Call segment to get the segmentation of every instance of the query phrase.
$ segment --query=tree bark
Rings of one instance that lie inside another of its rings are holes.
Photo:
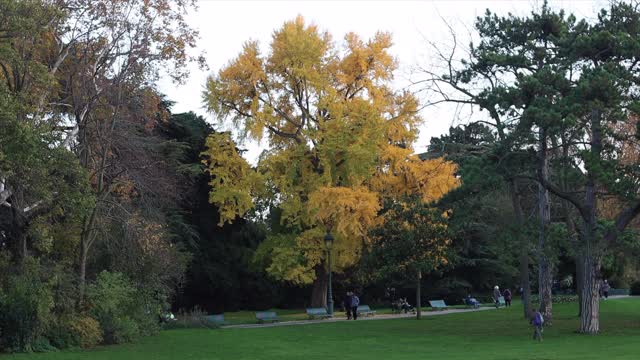
[[[421,283],[422,275],[420,269],[417,274],[416,295],[416,319],[420,320],[421,318]]]
[[[512,203],[513,210],[516,218],[516,230],[514,233],[517,242],[520,243],[520,248],[521,252],[519,258],[520,283],[522,290],[522,299],[524,316],[525,320],[529,318],[531,310],[531,295],[529,269],[529,242],[527,237],[522,235],[520,232],[524,223],[524,218],[519,196],[517,180],[511,180],[508,187],[509,193]]]
[[[546,256],[541,256],[539,264],[539,292],[540,304],[539,311],[543,316],[547,325],[551,325],[553,317],[552,314],[552,268],[550,265]]]
[[[578,297],[578,304],[579,304],[577,317],[581,317],[583,312],[582,302],[583,296],[584,273],[584,260],[583,255],[578,251],[575,258],[576,264],[576,293]]]
[[[553,272],[552,265],[549,259],[548,250],[547,237],[548,227],[551,219],[549,193],[547,189],[543,186],[541,181],[538,186],[539,233],[538,250],[539,297],[540,301],[539,310],[545,319],[545,323],[550,325],[552,322],[552,290]],[[545,128],[541,127],[540,132],[539,175],[542,180],[548,180],[549,166],[547,152],[547,138]]]
[[[79,268],[78,281],[78,305],[83,306],[86,284],[86,272],[89,248],[88,243],[88,239],[86,239],[86,236],[81,236],[80,249]]]
[[[597,334],[599,331],[599,285],[597,277],[599,270],[599,258],[596,252],[597,220],[596,216],[597,210],[596,179],[595,171],[587,165],[588,175],[585,187],[585,205],[583,213],[582,244],[583,264],[583,273],[581,307],[581,317],[580,332],[587,334]],[[591,153],[594,159],[601,159],[602,145],[602,136],[601,115],[599,110],[593,109],[591,116]]]
[[[328,284],[327,273],[324,264],[320,264],[322,265],[316,267],[316,278],[313,283],[311,299],[311,307],[322,308],[327,308],[327,296]]]
[[[599,331],[599,290],[600,286],[598,276],[600,264],[598,258],[586,252],[583,263],[583,283],[582,288],[581,307],[582,311],[580,319],[580,333],[596,335]]]

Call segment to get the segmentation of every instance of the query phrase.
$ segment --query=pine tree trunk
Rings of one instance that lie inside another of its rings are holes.
[[[597,241],[597,195],[596,170],[587,167],[588,173],[587,181],[585,185],[585,204],[584,209],[587,216],[583,215],[583,225],[581,235],[583,260],[582,265],[583,271],[581,307],[580,326],[580,332],[587,334],[597,334],[599,331],[599,289],[598,276],[600,263],[594,248]],[[602,132],[601,115],[599,109],[593,109],[591,116],[591,154],[594,159],[600,159],[602,150]]]
[[[580,319],[580,332],[586,334],[597,334],[599,331],[599,281],[598,277],[599,267],[599,261],[593,256],[587,253],[584,258],[583,267],[583,279],[581,303],[581,307],[582,311]]]
[[[328,282],[327,273],[324,264],[320,264],[322,265],[316,267],[316,278],[313,283],[311,299],[311,307],[318,308],[327,308],[327,298]]]
[[[522,299],[524,315],[524,318],[527,319],[530,317],[532,308],[531,305],[531,289],[529,273],[529,254],[528,247],[522,246],[520,258],[520,275],[522,291]],[[528,245],[526,241],[524,245]]]
[[[552,274],[551,267],[548,263],[546,257],[541,258],[539,266],[539,290],[540,306],[539,311],[543,316],[545,320],[545,324],[550,325],[552,324],[553,317],[552,314]]]
[[[520,231],[524,223],[524,219],[518,189],[518,184],[516,180],[511,180],[508,187],[509,193],[512,203],[513,210],[516,218],[517,227],[514,234],[517,240],[521,244],[520,247],[521,252],[519,258],[520,283],[522,288],[522,299],[524,315],[525,320],[529,318],[531,310],[531,293],[530,286],[529,263],[529,239],[521,234]]]
[[[548,254],[547,233],[548,227],[550,223],[550,203],[548,190],[541,184],[538,184],[538,191],[539,229],[538,253],[539,293],[540,304],[539,309],[545,320],[545,324],[552,324],[552,284],[553,280],[552,269],[552,265],[549,260]],[[547,140],[545,127],[540,129],[539,173],[539,177],[544,180],[548,179],[549,167],[547,152]]]
[[[421,271],[418,271],[417,275],[416,294],[416,317],[419,321],[421,318],[421,280],[422,278]]]

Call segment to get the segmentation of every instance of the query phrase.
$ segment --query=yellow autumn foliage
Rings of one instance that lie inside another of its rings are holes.
[[[207,80],[205,99],[210,109],[220,120],[232,122],[241,136],[269,144],[269,150],[264,151],[256,168],[252,169],[239,155],[226,136],[222,142],[216,134],[207,143],[208,171],[212,176],[210,201],[221,208],[222,221],[228,222],[248,211],[255,196],[268,196],[281,209],[281,223],[296,234],[295,240],[273,235],[266,244],[271,250],[260,253],[271,260],[264,264],[269,273],[280,280],[307,284],[315,278],[313,269],[324,261],[323,239],[326,230],[330,230],[336,239],[334,249],[335,268],[339,271],[357,260],[369,229],[380,222],[379,211],[384,198],[418,194],[427,202],[436,201],[458,184],[455,165],[441,159],[422,161],[415,155],[412,147],[423,119],[418,115],[419,102],[411,93],[391,89],[391,83],[398,61],[388,52],[393,43],[390,33],[379,32],[367,41],[352,33],[345,35],[343,48],[336,45],[329,34],[297,17],[273,33],[269,51],[262,55],[256,42],[247,42],[239,55]],[[255,191],[259,182],[271,191]]]
[[[203,161],[210,176],[209,184],[212,190],[209,194],[209,202],[217,206],[220,214],[219,226],[226,222],[231,222],[237,217],[242,216],[253,207],[253,194],[260,188],[261,178],[238,152],[234,143],[231,138],[229,133],[213,133],[206,140],[207,151],[204,153],[205,157]]]

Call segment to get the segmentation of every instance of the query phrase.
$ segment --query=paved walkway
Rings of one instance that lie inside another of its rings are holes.
[[[319,320],[307,320],[289,321],[265,324],[249,324],[227,325],[220,327],[224,329],[239,328],[262,328],[284,326],[302,325],[324,323],[329,323],[347,321],[346,317],[336,317],[331,319]],[[438,316],[456,313],[479,312],[477,311],[495,310],[495,307],[482,307],[478,309],[454,309],[438,311],[423,311],[421,316]],[[362,317],[355,321],[369,321],[408,318],[415,317],[415,314],[382,314],[369,317]]]
[[[227,325],[220,327],[224,329],[241,328],[263,328],[283,326],[305,325],[310,324],[329,323],[347,321],[346,317],[341,317],[321,320],[307,320],[287,321],[275,323],[261,324],[247,324]],[[457,313],[478,312],[478,311],[495,310],[495,307],[482,307],[478,309],[454,309],[438,311],[423,311],[421,316],[439,316]],[[368,321],[393,319],[410,318],[415,317],[415,314],[382,314],[371,317],[362,317],[355,321]],[[628,295],[615,295],[613,296],[609,296],[609,299],[617,299],[631,297]]]

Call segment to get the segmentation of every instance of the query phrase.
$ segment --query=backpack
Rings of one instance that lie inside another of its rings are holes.
[[[534,318],[534,325],[538,326],[542,326],[544,322],[544,320],[543,315],[538,312],[536,312]]]
[[[351,305],[354,307],[359,305],[360,301],[358,297],[359,296],[353,295],[352,301]]]

